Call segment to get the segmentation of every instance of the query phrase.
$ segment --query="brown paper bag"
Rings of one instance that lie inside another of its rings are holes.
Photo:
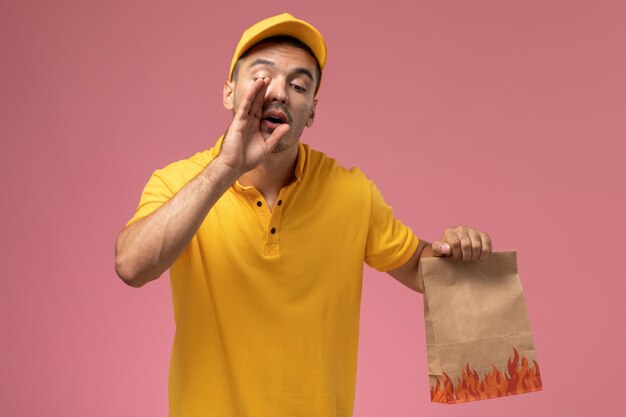
[[[431,401],[450,404],[493,398],[541,390],[542,384],[521,284],[518,276],[516,252],[491,253],[487,260],[469,262],[455,261],[449,258],[427,258],[420,261],[424,284],[424,305]]]

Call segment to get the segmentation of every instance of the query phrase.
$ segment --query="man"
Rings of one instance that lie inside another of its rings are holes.
[[[235,52],[223,95],[224,107],[234,113],[231,124],[214,147],[155,172],[144,190],[137,212],[116,239],[116,272],[127,283],[138,288],[170,269],[176,327],[169,381],[170,416],[263,417],[347,417],[352,415],[356,372],[359,316],[363,263],[384,271],[415,291],[422,291],[417,269],[420,257],[449,256],[466,261],[482,259],[492,251],[488,235],[464,226],[445,230],[440,241],[430,244],[420,240],[394,216],[376,188],[358,169],[346,170],[328,157],[299,141],[304,129],[313,124],[326,52],[324,40],[315,27],[286,13],[255,24],[244,33]]]

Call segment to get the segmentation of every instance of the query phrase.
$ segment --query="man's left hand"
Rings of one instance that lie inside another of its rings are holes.
[[[461,225],[454,228],[450,228],[445,230],[440,240],[433,242],[432,245],[433,256],[452,256],[455,260],[472,261],[485,259],[492,252],[492,243],[489,235],[476,229]]]

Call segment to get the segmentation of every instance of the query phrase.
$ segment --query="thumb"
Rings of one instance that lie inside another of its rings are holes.
[[[267,147],[270,152],[274,149],[280,140],[286,135],[290,128],[289,124],[284,123],[276,127],[270,136],[266,141]]]
[[[449,256],[452,254],[450,246],[447,242],[440,241],[436,241],[432,243],[433,256]]]

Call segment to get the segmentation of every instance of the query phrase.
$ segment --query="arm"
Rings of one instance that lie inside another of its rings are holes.
[[[451,256],[454,260],[473,261],[484,259],[488,257],[492,250],[492,243],[490,238],[486,233],[464,226],[457,226],[459,227],[446,229],[443,234],[441,240],[431,243],[420,240],[417,248],[413,255],[405,264],[398,268],[387,273],[403,284],[416,292],[423,293],[424,291],[422,276],[418,273],[419,261],[424,258],[436,256]]]
[[[211,208],[235,180],[264,161],[289,129],[288,125],[284,124],[276,128],[269,137],[264,138],[260,130],[260,118],[266,90],[270,80],[266,78],[257,80],[248,91],[235,113],[233,120],[226,133],[218,156],[172,198],[148,216],[127,227],[121,231],[116,240],[115,268],[118,275],[125,283],[134,287],[139,287],[157,278],[175,262],[194,235]]]
[[[198,229],[211,208],[220,197],[238,177],[237,172],[226,166],[217,158],[187,184],[171,199],[150,215],[123,229],[116,240],[116,253],[115,266],[118,276],[130,286],[139,287],[157,278],[174,263]]]

